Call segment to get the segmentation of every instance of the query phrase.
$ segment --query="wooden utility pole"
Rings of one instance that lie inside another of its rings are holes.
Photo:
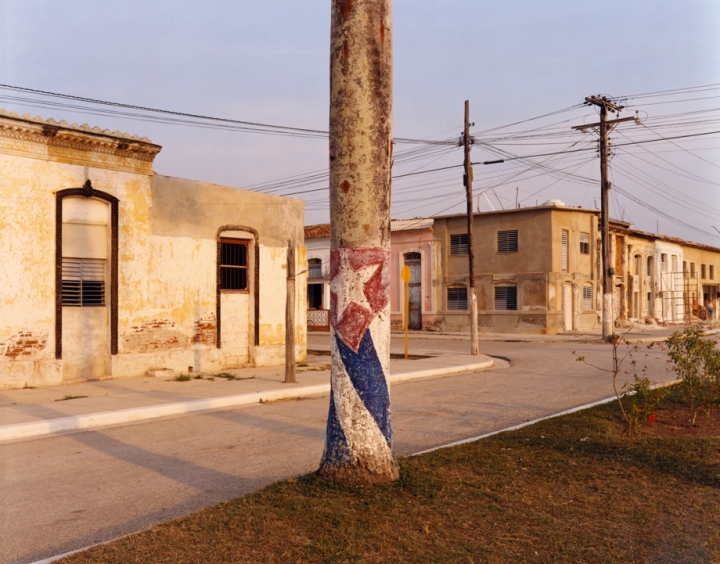
[[[392,153],[392,23],[391,0],[332,0],[331,7],[329,161],[330,170],[331,278],[331,389],[325,448],[318,473],[323,478],[358,484],[389,482],[399,478],[399,467],[394,453],[388,382],[390,350],[390,218]]]
[[[295,252],[293,240],[288,240],[287,259],[286,307],[285,326],[285,383],[296,383],[295,349],[295,297],[296,293],[295,270]]]
[[[585,104],[600,107],[600,122],[572,127],[572,129],[583,131],[599,128],[599,145],[601,169],[601,219],[600,223],[603,276],[602,284],[603,290],[602,313],[602,339],[611,342],[613,334],[613,280],[614,270],[611,266],[611,248],[609,224],[609,194],[611,186],[608,180],[608,134],[618,123],[629,121],[640,122],[636,116],[607,121],[608,112],[619,112],[624,108],[615,104],[606,98],[599,96],[585,97]]]
[[[464,183],[466,187],[467,215],[468,257],[469,257],[468,296],[470,315],[471,355],[479,355],[478,332],[478,319],[477,296],[475,282],[475,271],[474,260],[475,262],[473,228],[474,224],[472,182],[473,178],[473,170],[470,156],[472,140],[470,134],[470,116],[469,101],[465,100],[464,129],[463,137],[464,145]]]

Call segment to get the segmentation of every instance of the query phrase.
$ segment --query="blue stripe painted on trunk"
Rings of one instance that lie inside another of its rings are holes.
[[[347,372],[356,391],[383,434],[388,444],[392,446],[392,430],[391,426],[389,393],[385,376],[372,339],[369,328],[363,336],[358,349],[357,354],[336,335],[335,336],[338,349]]]
[[[334,395],[331,391],[327,426],[326,431],[326,443],[321,466],[327,466],[331,467],[351,461],[351,455],[345,434],[340,424],[334,402]]]

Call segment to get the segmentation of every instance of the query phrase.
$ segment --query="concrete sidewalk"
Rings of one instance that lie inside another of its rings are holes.
[[[330,356],[308,354],[308,361],[297,367],[297,384],[284,384],[284,367],[243,368],[225,371],[223,377],[211,374],[191,375],[189,380],[148,377],[88,382],[49,387],[11,390],[0,392],[0,442],[120,424],[250,404],[312,396],[330,393]],[[490,357],[453,354],[435,354],[431,357],[414,360],[394,359],[390,362],[390,383],[481,370],[492,367],[493,361]]]

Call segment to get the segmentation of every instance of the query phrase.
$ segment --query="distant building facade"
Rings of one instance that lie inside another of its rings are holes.
[[[286,248],[288,239],[297,241],[298,264],[305,264],[302,201],[154,174],[152,163],[161,148],[143,137],[0,112],[0,388],[46,385],[95,378],[141,376],[150,368],[210,371],[245,365],[281,364],[284,360],[286,276]],[[305,358],[305,315],[297,315],[296,337],[298,359]],[[306,311],[303,274],[297,295],[298,313]]]
[[[411,271],[411,279],[409,283],[409,317],[410,327],[417,330],[434,326],[437,321],[436,281],[437,277],[437,245],[432,231],[433,219],[391,220],[391,323],[394,328],[402,328],[405,317],[405,287],[401,280],[401,269],[407,265]],[[330,250],[330,224],[325,224],[305,226],[305,239],[308,263],[307,267],[308,275],[307,294],[308,312],[307,316],[308,330],[329,330],[330,288],[329,270]]]

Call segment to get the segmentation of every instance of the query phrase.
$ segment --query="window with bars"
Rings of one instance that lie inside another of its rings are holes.
[[[593,290],[592,286],[583,286],[583,310],[589,310],[593,309],[592,299],[593,297]]]
[[[454,235],[450,235],[450,255],[466,255],[469,253],[469,249],[468,234],[456,234]]]
[[[566,230],[562,230],[561,239],[561,272],[568,272],[568,246],[569,232]]]
[[[221,290],[247,291],[248,287],[248,242],[239,240],[227,239],[220,239],[220,247],[219,284]]]
[[[468,310],[467,291],[467,287],[456,287],[447,289],[447,310]]]
[[[498,243],[498,253],[514,253],[518,252],[518,230],[507,230],[503,231],[498,231],[497,235]]]
[[[714,265],[709,265],[709,278],[710,280],[714,280]]]
[[[706,279],[706,266],[705,264],[701,264],[701,279]]]
[[[61,297],[63,306],[71,306],[88,307],[105,305],[105,294],[106,260],[102,259],[78,258],[62,257],[62,280]]]
[[[517,286],[500,286],[495,288],[495,310],[517,310]]]
[[[589,233],[584,233],[580,232],[580,254],[589,254],[590,250]]]

